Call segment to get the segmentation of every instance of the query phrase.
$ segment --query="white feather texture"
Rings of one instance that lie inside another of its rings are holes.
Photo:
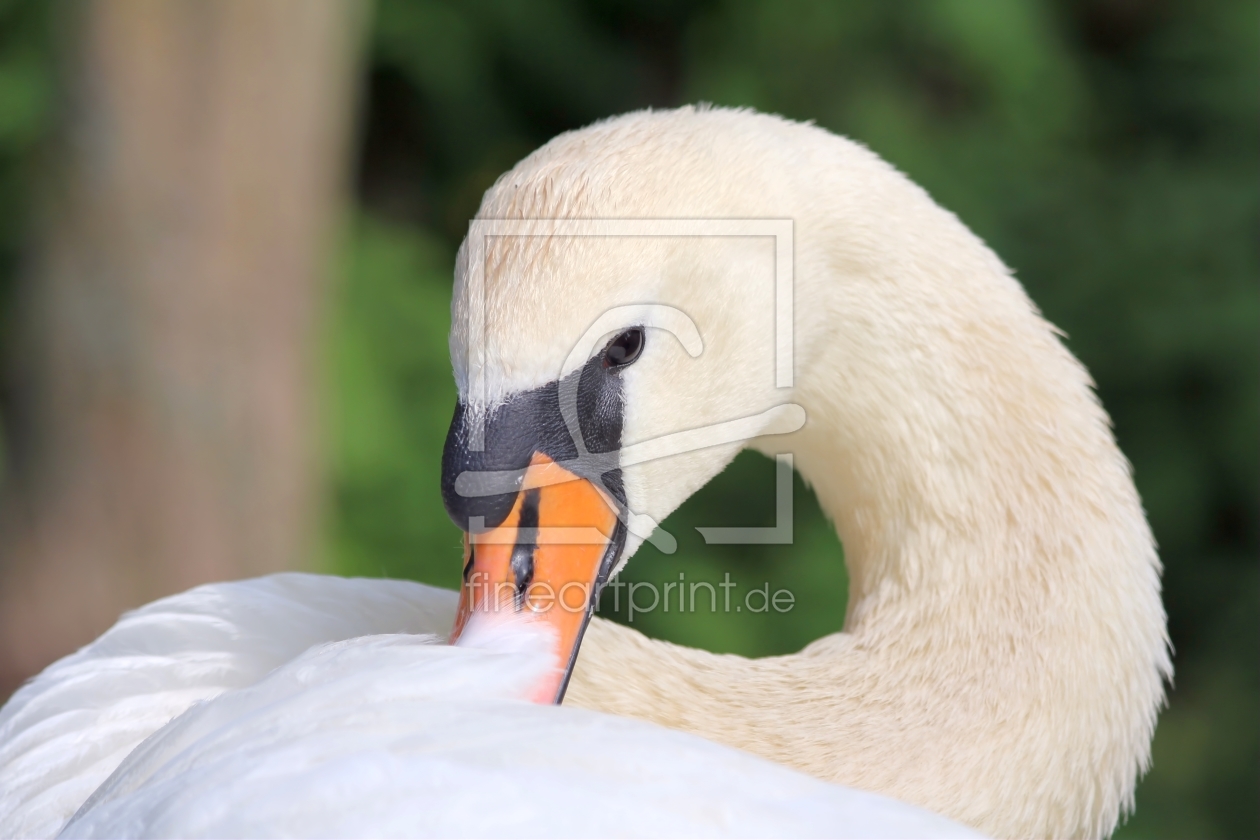
[[[410,582],[337,578],[293,573],[240,582],[206,585],[153,603],[129,613],[95,642],[52,665],[17,692],[0,711],[0,837],[52,837],[90,794],[140,742],[195,703],[253,683],[313,645],[373,633],[429,633],[445,635],[452,624],[456,601],[454,593]]]
[[[137,750],[61,835],[65,837],[353,837],[820,836],[843,837],[973,837],[977,834],[942,818],[886,798],[834,786],[743,753],[654,725],[575,709],[536,705],[515,699],[550,662],[545,647],[533,654],[432,646],[430,637],[376,636],[316,647],[251,688],[223,695],[184,714]]]
[[[835,786],[734,750],[658,726],[577,709],[534,705],[518,699],[551,663],[545,635],[494,625],[468,629],[473,647],[448,647],[435,634],[362,636],[317,644],[295,654],[307,641],[375,625],[405,625],[423,631],[450,614],[454,594],[409,583],[287,575],[202,587],[131,613],[98,642],[47,670],[4,710],[6,775],[19,763],[26,768],[26,786],[11,798],[27,804],[0,814],[0,835],[15,836],[142,837],[680,836],[978,837],[972,830],[895,800]],[[160,727],[171,712],[192,706],[136,747],[85,803],[86,793],[136,741],[138,731]],[[74,717],[49,738],[39,723],[84,706],[104,713]],[[127,737],[118,736],[108,710],[133,708],[127,701],[140,701]],[[109,759],[78,763],[64,759],[106,739]],[[142,660],[127,689],[118,678],[126,656]],[[67,703],[65,673],[78,672],[77,689]],[[41,803],[32,776],[55,795]]]

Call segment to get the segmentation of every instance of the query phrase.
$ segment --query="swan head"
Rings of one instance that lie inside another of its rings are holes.
[[[489,190],[458,256],[450,348],[460,396],[443,453],[443,493],[448,513],[466,533],[465,582],[455,636],[476,609],[544,609],[558,632],[558,678],[549,699],[559,699],[598,592],[647,538],[672,551],[672,537],[656,530],[658,523],[721,470],[752,438],[799,429],[805,418],[776,377],[776,241],[772,235],[731,235],[729,225],[696,223],[696,217],[723,220],[740,210],[722,204],[721,175],[714,163],[688,162],[695,150],[675,149],[673,155],[652,154],[652,146],[679,139],[624,118],[559,137],[520,163]]]

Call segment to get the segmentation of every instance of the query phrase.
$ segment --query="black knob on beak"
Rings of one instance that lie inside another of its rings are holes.
[[[513,507],[524,473],[535,453],[545,454],[574,473],[602,485],[622,507],[626,504],[618,461],[624,409],[622,381],[617,369],[605,366],[599,356],[565,378],[513,396],[487,412],[471,411],[463,401],[457,404],[444,446],[441,486],[445,509],[458,527],[470,533],[480,517],[478,531],[499,527]],[[574,402],[577,427],[572,434],[561,412],[561,396]],[[473,449],[473,424],[482,424],[482,447]]]

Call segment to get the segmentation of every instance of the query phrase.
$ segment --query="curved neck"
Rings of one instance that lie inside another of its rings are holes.
[[[802,360],[795,397],[810,418],[795,442],[796,463],[834,523],[845,548],[851,588],[846,631],[857,634],[875,630],[879,622],[906,619],[924,610],[968,609],[970,626],[993,621],[1006,627],[1036,624],[1038,609],[1011,609],[976,598],[982,592],[1024,602],[1034,578],[1072,585],[1085,581],[1072,564],[1091,549],[1113,566],[1097,573],[1123,575],[1136,564],[1153,567],[1153,547],[1128,471],[1083,367],[1069,354],[995,256],[954,218],[933,206],[914,227],[915,238],[931,238],[932,248],[915,247],[895,228],[864,241],[865,264],[842,260],[833,242],[818,243],[816,258],[831,268],[802,281],[797,291],[808,315],[801,325]],[[915,633],[932,634],[933,625],[916,625]],[[800,249],[809,255],[813,246],[806,238]]]
[[[820,225],[797,221],[797,399],[809,418],[793,442],[797,465],[836,524],[850,571],[850,597],[844,632],[821,639],[796,656],[751,660],[679,648],[603,623],[593,626],[570,691],[571,703],[650,719],[730,743],[838,782],[890,794],[1003,836],[1075,836],[1107,833],[1130,798],[1138,769],[1144,765],[1168,662],[1155,549],[1128,471],[1085,373],[993,254],[955,219],[889,169],[875,198]],[[897,224],[871,224],[883,214]]]

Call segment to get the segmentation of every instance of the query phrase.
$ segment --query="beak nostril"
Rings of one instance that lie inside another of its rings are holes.
[[[534,555],[536,550],[539,521],[539,489],[526,490],[520,514],[517,531],[517,539],[511,556],[510,565],[515,583],[514,605],[517,612],[523,608],[528,590],[534,576]]]

